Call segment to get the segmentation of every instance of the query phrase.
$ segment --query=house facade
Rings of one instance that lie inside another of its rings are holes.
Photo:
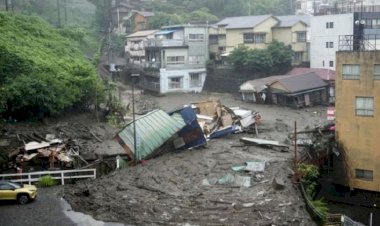
[[[264,78],[248,81],[244,83],[240,86],[240,91],[243,101],[258,103],[276,104],[286,106],[298,108],[318,105],[327,104],[327,85],[316,73],[312,72],[310,73],[295,75],[286,75],[272,76]]]
[[[243,45],[251,49],[265,49],[274,40],[290,45],[295,52],[293,64],[299,64],[303,62],[307,62],[309,58],[308,43],[309,16],[302,15],[283,16],[262,15],[258,16],[228,17],[219,22],[215,25],[210,27],[209,31],[210,37],[210,53],[214,56],[216,60],[220,60],[225,57],[237,47]]]
[[[142,79],[141,85],[144,89],[163,94],[173,92],[201,92],[206,78],[206,62],[209,58],[208,43],[208,25],[177,25],[173,26],[162,27],[164,29],[156,33],[154,38],[145,41],[145,54],[146,58],[144,67],[145,73]]]
[[[135,13],[133,17],[134,27],[134,32],[145,30],[148,28],[148,23],[150,18],[154,16],[154,12],[140,11],[135,12]]]
[[[336,59],[335,54],[338,50],[339,43],[354,43],[358,37],[363,36],[361,35],[367,36],[367,40],[372,43],[372,45],[380,45],[380,43],[375,42],[376,36],[380,36],[380,12],[356,12],[352,13],[317,16],[312,16],[311,21],[310,62],[312,68],[327,68],[335,70]],[[350,45],[346,45],[347,51],[351,48],[355,48],[358,46]]]
[[[147,30],[143,31],[139,31],[126,36],[125,49],[125,53],[127,57],[131,63],[141,64],[141,63],[145,62],[145,54],[144,41],[154,38],[154,34],[159,31],[157,30]]]
[[[380,166],[379,164],[380,154],[377,143],[380,132],[380,61],[380,52],[378,48],[373,48],[367,52],[369,46],[363,49],[347,51],[347,50],[337,52],[336,56],[337,60],[336,70],[337,74],[336,81],[336,136],[343,149],[341,154],[335,158],[334,165],[343,165],[342,170],[336,172],[336,178],[338,179],[345,175],[345,179],[339,182],[354,188],[380,192]]]
[[[335,54],[338,49],[340,35],[353,35],[353,20],[354,18],[352,13],[347,14],[328,15],[320,16],[313,16],[311,19],[311,23],[310,58],[310,68],[324,68],[328,69],[335,70],[335,66],[336,62],[335,58]]]

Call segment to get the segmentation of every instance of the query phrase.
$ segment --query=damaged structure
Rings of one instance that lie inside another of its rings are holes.
[[[276,104],[298,108],[303,107],[319,105],[328,103],[328,95],[327,90],[328,84],[323,81],[315,72],[298,75],[284,75],[274,76],[248,81],[244,83],[240,86],[240,91],[243,101],[258,103]]]

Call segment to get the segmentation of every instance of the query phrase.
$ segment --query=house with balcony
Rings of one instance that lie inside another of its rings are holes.
[[[125,49],[125,53],[127,57],[131,63],[141,64],[141,63],[145,62],[145,54],[144,41],[154,38],[154,34],[159,31],[157,30],[147,30],[143,31],[139,31],[126,36]]]
[[[140,85],[146,90],[152,91],[161,94],[173,92],[201,92],[206,78],[206,62],[209,58],[208,43],[208,25],[184,25],[166,26],[154,34],[154,38],[149,39],[144,42],[145,56],[144,74]]]
[[[309,16],[305,15],[275,16],[269,15],[262,15],[258,16],[228,17],[209,28],[209,40],[210,44],[209,49],[211,55],[214,59],[223,61],[224,57],[228,56],[231,51],[239,46],[243,45],[253,49],[265,49],[273,40],[277,40],[291,46],[295,54],[293,64],[296,65],[309,61],[309,39],[308,35],[309,25]]]

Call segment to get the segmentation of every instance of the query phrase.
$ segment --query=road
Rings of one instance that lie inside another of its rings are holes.
[[[36,200],[32,202],[25,205],[19,205],[17,202],[3,201],[0,202],[0,225],[9,226],[54,226],[73,226],[77,225],[65,215],[60,195],[62,188],[58,186],[57,187],[45,188],[38,188],[38,196]]]

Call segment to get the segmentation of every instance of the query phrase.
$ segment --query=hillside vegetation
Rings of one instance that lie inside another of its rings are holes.
[[[58,114],[67,109],[73,107],[85,108],[101,98],[103,89],[101,83],[98,78],[94,67],[84,56],[83,52],[78,49],[79,44],[73,39],[69,35],[63,36],[54,28],[49,24],[37,16],[29,16],[0,12],[0,100],[0,117],[7,118],[9,117],[23,119],[40,116],[44,114]]]

